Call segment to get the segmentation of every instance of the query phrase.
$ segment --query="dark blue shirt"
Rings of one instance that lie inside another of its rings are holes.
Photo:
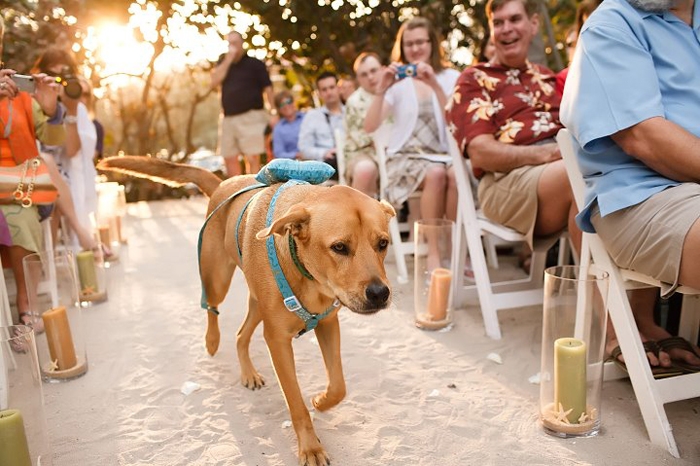
[[[275,158],[279,158],[294,159],[299,151],[298,145],[299,133],[304,116],[303,112],[297,112],[295,119],[291,122],[284,118],[280,119],[273,129],[273,150]]]
[[[237,63],[233,63],[229,68],[222,84],[221,98],[224,115],[229,116],[238,115],[256,109],[264,109],[263,92],[266,87],[271,86],[270,78],[264,63],[250,56],[244,55]],[[223,54],[218,63],[223,60]]]

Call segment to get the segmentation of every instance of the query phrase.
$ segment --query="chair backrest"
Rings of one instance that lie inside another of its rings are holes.
[[[568,130],[563,129],[558,132],[556,139],[567,171],[567,173],[574,196],[577,207],[580,210],[585,206],[585,182],[580,171],[576,157],[572,137]]]
[[[384,122],[372,135],[376,153],[376,157],[379,173],[379,188],[380,198],[387,200],[386,199],[386,191],[388,184],[388,175],[386,167],[386,151],[390,137],[392,127],[391,123]]]
[[[334,135],[336,146],[337,171],[338,177],[338,184],[343,185],[347,185],[346,168],[346,160],[344,152],[345,136],[344,132],[339,129],[334,130]]]

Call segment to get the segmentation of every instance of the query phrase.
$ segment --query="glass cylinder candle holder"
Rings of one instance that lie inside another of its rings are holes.
[[[121,243],[120,236],[120,218],[123,214],[123,208],[120,202],[119,189],[120,185],[115,182],[106,182],[96,184],[98,195],[96,222],[96,227],[99,237],[101,243],[106,246],[109,253],[105,255],[105,262],[116,262],[119,258],[119,251]]]
[[[600,429],[601,398],[607,313],[608,274],[594,266],[556,266],[545,270],[542,344],[540,382],[540,419],[546,433],[563,438],[596,436]]]
[[[116,217],[117,231],[117,237],[119,241],[122,245],[128,244],[128,239],[126,233],[125,226],[125,222],[127,210],[127,205],[125,192],[125,188],[123,185],[119,185],[117,191],[117,213]]]
[[[27,326],[20,325],[0,328],[0,465],[25,466],[48,466],[52,464],[51,448],[45,414],[41,379],[33,329]]]
[[[76,254],[76,260],[79,290],[81,302],[86,304],[93,303],[100,303],[106,301],[108,297],[107,288],[107,279],[105,271],[105,262],[101,244],[99,241],[95,250],[85,250]]]
[[[446,219],[424,219],[414,222],[414,289],[415,325],[421,329],[436,330],[444,328],[452,322],[451,296],[452,276],[452,249],[454,229],[454,222]]]
[[[30,311],[40,317],[34,329],[43,327],[41,332],[37,330],[36,341],[41,377],[47,381],[61,381],[73,379],[86,373],[88,368],[87,355],[82,320],[78,279],[75,268],[75,259],[71,251],[44,251],[26,256],[23,261]]]

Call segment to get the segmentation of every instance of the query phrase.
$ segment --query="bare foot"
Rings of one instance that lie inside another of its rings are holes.
[[[647,351],[646,354],[651,367],[671,367],[672,363],[671,358],[668,354],[662,351],[658,353],[658,357],[653,351]],[[620,345],[616,338],[612,338],[606,343],[606,347],[605,351],[607,356],[612,356],[614,349]],[[620,353],[617,357],[618,361],[624,363],[624,355]],[[650,340],[640,333],[641,338],[643,343]]]
[[[696,354],[683,348],[673,348],[663,349],[660,355],[668,355],[670,360],[676,360],[683,361],[689,364],[697,366],[700,365],[700,358],[696,355],[700,353],[700,349],[695,345],[690,345]],[[672,337],[672,335],[662,327],[655,325],[649,325],[639,331],[651,339],[658,342]]]

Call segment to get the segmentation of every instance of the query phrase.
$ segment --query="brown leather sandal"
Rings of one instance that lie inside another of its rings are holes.
[[[670,355],[670,350],[677,349],[689,352],[699,358],[700,356],[689,341],[679,336],[675,336],[656,341],[659,347],[659,348]],[[673,365],[677,367],[686,373],[695,373],[700,372],[700,365],[693,365],[681,359],[673,358]]]
[[[669,367],[655,366],[651,366],[651,372],[655,379],[659,379],[681,375],[683,374],[683,370],[681,368],[673,366]],[[628,372],[626,365],[619,357],[622,353],[621,348],[617,345],[611,352],[610,358],[606,359],[614,361],[617,366],[625,372]],[[643,342],[644,353],[652,353],[658,358],[661,349],[657,342],[650,340]]]

